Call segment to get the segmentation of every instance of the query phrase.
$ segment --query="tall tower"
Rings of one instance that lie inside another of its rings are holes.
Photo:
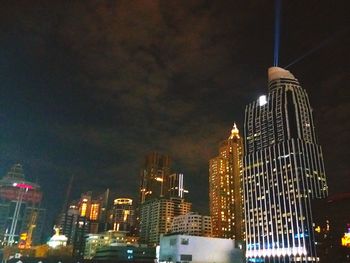
[[[229,138],[221,143],[218,156],[210,160],[209,165],[209,191],[210,213],[212,220],[213,237],[230,238],[238,240],[243,240],[244,236],[243,213],[243,209],[242,198],[243,200],[242,185],[242,140],[236,125],[234,125]]]
[[[190,212],[192,203],[186,202],[184,195],[189,192],[185,190],[183,181],[184,177],[182,173],[176,173],[170,174],[170,170],[171,162],[169,156],[160,154],[155,152],[146,155],[144,167],[141,173],[140,196],[140,203],[138,213],[138,218],[140,238],[140,242],[146,244],[153,246],[160,243],[159,242],[160,235],[170,231],[172,221],[175,216],[182,215]]]
[[[145,161],[144,166],[141,172],[140,197],[140,202],[141,204],[147,200],[154,198],[162,197],[167,195],[168,185],[167,187],[168,182],[168,178],[170,173],[170,167],[171,161],[169,156],[160,154],[156,152],[152,152],[145,157]]]
[[[268,69],[269,91],[267,96],[263,96],[246,106],[245,115],[245,147],[243,183],[244,187],[244,199],[246,234],[247,262],[318,262],[315,247],[311,203],[312,199],[326,197],[328,189],[325,175],[322,151],[317,141],[313,119],[312,111],[307,93],[300,85],[297,79],[288,71],[278,67],[273,67]]]
[[[29,181],[25,178],[22,166],[21,164],[15,164],[9,171],[0,181],[0,243],[11,246],[18,243],[21,245],[26,246],[35,245],[41,242],[41,237],[44,224],[46,210],[40,207],[42,197],[42,193],[39,185]]]
[[[128,231],[128,232],[132,231],[135,223],[135,219],[134,216],[135,216],[133,204],[133,200],[129,198],[118,198],[114,200],[114,203],[113,207],[110,212],[111,213],[110,218],[110,222],[114,231]]]

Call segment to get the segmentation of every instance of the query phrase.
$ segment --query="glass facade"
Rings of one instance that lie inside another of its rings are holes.
[[[243,173],[247,260],[249,262],[319,262],[316,252],[314,239],[311,200],[317,198],[326,198],[328,191],[326,181],[322,151],[318,144],[313,121],[312,111],[307,93],[300,85],[297,79],[288,71],[277,67],[269,68],[269,92],[267,96],[261,96],[258,100],[247,105],[245,112],[245,139],[244,173]]]

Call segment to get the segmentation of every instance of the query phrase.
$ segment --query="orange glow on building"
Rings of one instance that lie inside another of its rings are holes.
[[[98,220],[99,214],[100,204],[98,203],[94,203],[91,205],[90,216],[90,220]]]
[[[237,240],[243,240],[244,236],[243,215],[243,197],[241,183],[242,185],[242,161],[243,149],[242,140],[235,124],[229,137],[229,138],[220,144],[219,153],[217,157],[211,159],[209,163],[209,190],[210,212],[212,220],[212,231],[214,237],[227,238],[233,238]]]
[[[83,202],[80,207],[80,216],[84,217],[85,215],[86,217],[87,212],[88,204],[85,202]]]
[[[341,242],[342,246],[347,247],[349,247],[350,249],[350,224],[348,224],[347,227],[348,232],[346,233],[343,234],[345,235],[341,238]]]

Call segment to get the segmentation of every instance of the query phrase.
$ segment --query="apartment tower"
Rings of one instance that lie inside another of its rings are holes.
[[[225,238],[229,238],[237,240],[243,240],[244,236],[243,211],[242,172],[242,160],[243,148],[242,139],[239,133],[239,131],[235,123],[228,139],[224,141],[220,144],[218,156],[210,160],[209,165],[209,193],[210,213],[212,221],[212,231],[214,237]]]

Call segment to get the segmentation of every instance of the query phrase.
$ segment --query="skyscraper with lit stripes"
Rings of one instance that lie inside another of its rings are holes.
[[[319,262],[316,252],[314,238],[312,211],[312,199],[326,198],[328,190],[325,173],[322,150],[317,140],[313,118],[313,114],[306,91],[301,87],[297,79],[288,71],[278,67],[273,67],[268,69],[269,89],[268,94],[261,96],[255,101],[246,106],[244,133],[245,137],[244,150],[244,166],[243,181],[246,236],[246,249],[247,262]]]

